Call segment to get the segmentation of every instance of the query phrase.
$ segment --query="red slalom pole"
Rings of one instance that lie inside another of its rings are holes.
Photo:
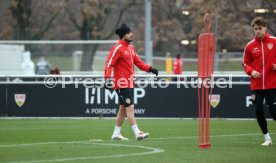
[[[199,35],[198,44],[198,98],[199,132],[199,148],[209,148],[211,147],[210,138],[210,102],[209,98],[211,98],[212,94],[212,88],[214,68],[214,46],[215,48],[214,41],[214,34],[210,32],[211,30],[211,19],[209,14],[207,13],[204,17],[204,33]],[[209,17],[209,22],[208,26],[206,26],[206,22],[208,17]]]

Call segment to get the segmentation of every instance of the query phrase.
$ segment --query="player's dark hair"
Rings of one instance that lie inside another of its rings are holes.
[[[251,23],[251,24],[254,28],[255,25],[266,27],[267,25],[267,24],[264,18],[262,17],[257,17],[253,19]]]
[[[127,34],[131,32],[131,30],[126,24],[122,24],[115,32],[115,34],[117,34],[121,40],[126,34]]]

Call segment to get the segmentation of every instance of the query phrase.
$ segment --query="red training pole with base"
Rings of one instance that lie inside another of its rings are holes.
[[[198,44],[198,112],[199,118],[198,116],[199,122],[199,148],[209,148],[211,147],[210,138],[210,103],[209,98],[211,98],[212,94],[213,81],[214,65],[214,51],[215,47],[214,42],[215,40],[214,33],[210,33],[211,27],[211,19],[209,14],[207,13],[204,18],[204,33],[199,35]],[[209,23],[207,28],[206,24],[206,21],[208,17]],[[207,30],[208,27],[208,32]]]

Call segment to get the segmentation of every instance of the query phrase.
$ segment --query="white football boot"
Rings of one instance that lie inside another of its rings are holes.
[[[127,138],[126,138],[120,134],[115,134],[113,135],[112,135],[111,139],[114,140],[126,141],[129,139]]]
[[[265,142],[260,145],[264,146],[271,146],[272,144],[272,140],[268,139],[269,140],[265,140]]]
[[[148,137],[149,135],[149,133],[140,132],[140,134],[139,132],[136,136],[136,140],[142,140]]]

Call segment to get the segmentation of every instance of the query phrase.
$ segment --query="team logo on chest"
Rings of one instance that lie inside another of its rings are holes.
[[[125,50],[124,55],[128,55],[129,53],[130,52],[126,51]]]
[[[270,42],[267,46],[270,51],[273,47],[273,44],[271,43]]]

